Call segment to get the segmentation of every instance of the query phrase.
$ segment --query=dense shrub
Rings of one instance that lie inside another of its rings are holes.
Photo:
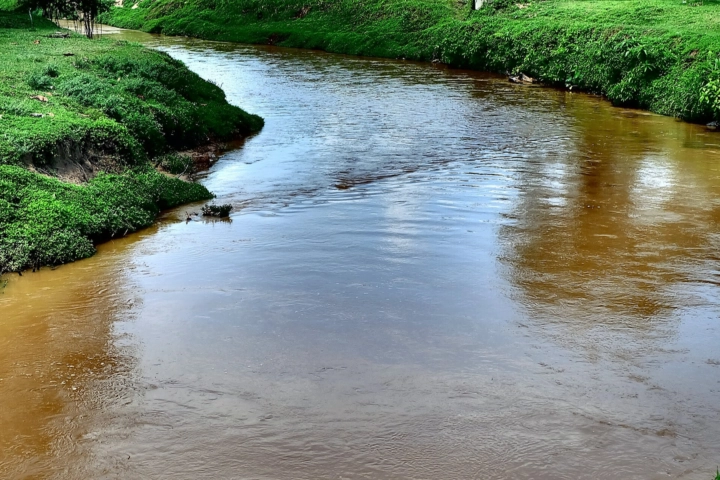
[[[177,175],[182,174],[189,174],[194,172],[194,165],[193,160],[190,156],[174,153],[172,153],[156,158],[155,163],[157,167],[169,173]]]

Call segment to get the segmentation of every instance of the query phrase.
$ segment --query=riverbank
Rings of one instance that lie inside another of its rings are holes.
[[[184,203],[213,198],[207,188],[155,170],[154,165],[164,166],[167,173],[176,173],[178,161],[173,152],[192,149],[209,143],[237,138],[259,130],[263,120],[227,103],[224,92],[167,55],[131,43],[110,39],[90,40],[61,29],[39,17],[31,21],[28,15],[0,10],[0,273],[63,263],[93,255],[95,243],[150,225],[160,210]]]
[[[497,72],[524,73],[548,85],[582,90],[604,95],[616,105],[642,108],[688,121],[706,123],[720,118],[720,35],[716,27],[720,21],[720,6],[714,3],[667,0],[634,2],[550,0],[539,2],[521,2],[495,0],[475,11],[466,0],[396,0],[340,1],[312,0],[276,0],[272,2],[197,0],[190,2],[171,0],[143,0],[112,9],[102,20],[115,26],[171,35],[185,35],[216,40],[318,49],[339,53],[442,62],[451,66]]]
[[[718,383],[717,211],[712,207],[720,195],[718,134],[674,119],[613,107],[598,97],[545,88],[524,88],[492,75],[415,63],[124,32],[112,37],[146,41],[223,86],[230,101],[267,117],[263,133],[223,157],[202,181],[225,202],[244,208],[231,222],[171,221],[99,247],[100,255],[56,270],[11,277],[0,302],[1,451],[0,478],[233,478],[239,472],[252,479],[411,478],[469,479],[552,478],[712,480],[720,449]]]

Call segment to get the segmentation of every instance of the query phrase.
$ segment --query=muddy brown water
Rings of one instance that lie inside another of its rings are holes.
[[[405,62],[357,58],[304,51],[217,43],[123,32],[117,35],[164,50],[223,87],[231,101],[265,117],[266,129],[223,157],[201,181],[236,210],[229,221],[181,221],[189,206],[165,214],[157,226],[100,246],[97,256],[55,269],[11,277],[0,297],[0,479],[360,479],[650,479],[673,478],[710,480],[720,455],[720,134],[648,113],[614,108],[598,97],[511,84],[493,76]]]

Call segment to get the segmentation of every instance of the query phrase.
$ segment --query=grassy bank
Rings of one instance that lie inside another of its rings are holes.
[[[500,72],[521,72],[554,86],[580,89],[605,95],[615,104],[640,107],[693,122],[707,122],[720,119],[720,5],[715,3],[675,0],[549,0],[543,1],[495,0],[479,10],[473,11],[468,0],[141,0],[125,0],[126,4],[105,15],[104,21],[120,27],[222,40],[321,49],[333,52],[443,62],[453,66]]]
[[[48,265],[55,265],[90,256],[95,253],[95,243],[151,225],[160,210],[185,203],[212,198],[211,194],[201,185],[170,177],[151,169],[114,174],[100,174],[86,184],[76,185],[35,173],[23,168],[5,165],[0,167],[0,266],[5,271],[16,271]]]
[[[171,157],[170,153],[258,131],[263,120],[227,103],[222,89],[205,81],[169,56],[137,45],[109,40],[89,40],[76,34],[64,39],[50,22],[23,14],[0,10],[0,273],[57,264],[92,255],[95,243],[151,224],[160,209],[213,197],[204,187],[160,173],[151,166]]]

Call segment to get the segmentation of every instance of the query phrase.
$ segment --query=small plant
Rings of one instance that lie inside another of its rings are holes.
[[[163,170],[175,175],[189,174],[194,172],[194,165],[191,156],[173,153],[172,153],[159,157],[156,161],[156,166]]]
[[[219,205],[210,204],[206,205],[202,208],[202,215],[205,216],[219,217],[221,218],[230,216],[229,214],[233,207],[229,204]]]
[[[716,469],[716,476],[714,480],[720,480],[720,469]]]
[[[36,90],[50,90],[53,86],[53,79],[57,78],[60,74],[58,66],[54,64],[49,64],[40,70],[32,73],[28,76],[27,82],[30,87]]]
[[[60,74],[58,66],[54,64],[48,64],[42,71],[43,74],[48,76],[49,77],[53,78],[57,78]]]
[[[30,74],[27,80],[27,84],[34,90],[47,90],[51,89],[53,85],[52,78],[44,73],[40,72],[36,72],[31,74]]]

